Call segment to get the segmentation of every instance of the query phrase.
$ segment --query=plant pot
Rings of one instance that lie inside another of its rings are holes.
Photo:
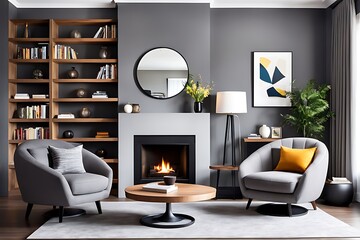
[[[201,102],[194,102],[194,112],[197,113],[201,113],[203,109],[203,103]]]

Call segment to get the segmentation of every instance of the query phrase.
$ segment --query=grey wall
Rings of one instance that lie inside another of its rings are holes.
[[[279,113],[286,113],[289,108],[252,108],[252,68],[251,57],[253,51],[293,51],[293,78],[295,82],[295,87],[303,87],[309,79],[315,79],[320,82],[325,82],[325,46],[326,42],[325,27],[325,10],[295,9],[211,9],[211,80],[216,83],[214,91],[239,90],[247,92],[248,113],[240,115],[242,135],[258,132],[258,128],[263,124],[270,126],[281,126],[282,120]],[[225,127],[225,117],[213,115],[211,121],[212,128],[211,137],[212,163],[220,163]],[[283,130],[283,136],[293,136],[297,134],[291,129],[286,126]]]
[[[118,27],[119,31],[118,42],[119,72],[119,94],[121,106],[120,112],[123,112],[122,106],[128,102],[140,104],[142,112],[192,112],[192,99],[184,93],[168,100],[159,100],[148,97],[141,93],[134,81],[133,70],[138,57],[151,48],[160,47],[169,47],[178,51],[186,60],[188,64],[190,73],[195,74],[201,74],[204,81],[210,81],[210,11],[209,4],[118,4]]]

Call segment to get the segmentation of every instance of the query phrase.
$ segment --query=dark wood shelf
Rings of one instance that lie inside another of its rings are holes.
[[[75,44],[102,44],[106,43],[111,44],[116,44],[117,42],[117,38],[55,38],[52,40],[56,43],[60,43]]]
[[[64,138],[56,138],[56,140],[61,140],[69,142],[114,142],[118,141],[118,138],[98,138],[92,137],[88,137],[86,138],[70,138],[72,139]]]
[[[68,84],[75,83],[118,83],[118,80],[116,79],[54,79],[53,82],[58,83],[70,83]]]
[[[118,163],[118,159],[114,158],[115,159],[103,159],[106,163],[110,163],[111,164],[112,163],[117,164]]]
[[[26,102],[33,103],[37,103],[35,102],[42,103],[48,103],[49,101],[49,99],[48,98],[44,99],[35,99],[31,98],[29,99],[9,99],[9,102],[16,103]]]
[[[14,43],[47,43],[49,42],[49,38],[9,38],[8,41]]]
[[[50,83],[50,80],[48,79],[9,79],[9,83],[36,83],[34,84],[43,83]]]
[[[28,23],[30,26],[33,25],[47,25],[49,24],[49,20],[47,19],[43,20],[45,19],[12,19],[14,20],[9,20],[12,22],[17,25]]]
[[[118,98],[54,98],[53,101],[56,102],[72,103],[75,102],[108,102],[118,102]]]
[[[66,26],[64,25],[77,26],[82,26],[87,25],[92,26],[96,25],[100,26],[108,24],[116,24],[117,22],[117,20],[113,19],[56,19],[58,20],[54,20],[54,21],[56,24]]]
[[[77,63],[102,64],[110,63],[116,64],[118,60],[116,59],[54,59],[53,62],[56,63],[61,63],[66,64],[75,63],[73,64]]]
[[[22,63],[26,64],[39,63],[48,63],[50,62],[49,59],[9,59],[9,62],[14,63]]]
[[[112,122],[118,122],[118,119],[116,118],[83,118],[65,119],[59,119],[55,118],[54,117],[53,122],[58,123],[91,123],[95,122],[99,123]]]
[[[12,118],[8,120],[10,121],[8,122],[13,123],[29,123],[33,122],[36,123],[49,122],[49,119],[48,118],[44,119],[24,119],[16,118]]]

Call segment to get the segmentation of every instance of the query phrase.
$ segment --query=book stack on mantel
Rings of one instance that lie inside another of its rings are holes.
[[[74,119],[75,118],[74,114],[70,113],[61,113],[63,114],[58,114],[57,117],[59,119]]]
[[[14,97],[14,99],[30,99],[30,97],[28,93],[16,93]]]
[[[253,133],[249,134],[247,138],[250,139],[261,139],[261,136],[257,134]]]
[[[96,136],[94,137],[99,138],[109,138],[109,132],[97,132]]]
[[[165,185],[164,183],[160,182],[154,182],[156,183],[151,183],[145,184],[142,188],[142,190],[154,192],[165,193],[169,193],[177,190],[178,188],[175,184],[173,185]]]

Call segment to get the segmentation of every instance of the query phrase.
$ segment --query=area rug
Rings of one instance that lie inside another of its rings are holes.
[[[145,227],[138,222],[143,215],[162,213],[166,205],[161,203],[126,202],[102,202],[103,214],[97,214],[95,204],[79,205],[88,212],[83,216],[65,219],[60,225],[57,218],[53,218],[48,221],[28,237],[28,239],[137,239],[204,239],[214,238],[221,239],[266,238],[284,239],[295,238],[329,238],[336,237],[340,238],[355,237],[360,237],[360,231],[335,218],[321,210],[311,210],[311,204],[302,205],[310,210],[308,214],[300,217],[275,217],[260,215],[255,210],[257,206],[264,203],[254,202],[249,210],[245,210],[245,202],[233,201],[214,201],[191,203],[179,203],[173,204],[173,212],[187,214],[195,217],[195,223],[189,227],[174,229],[164,229]]]

